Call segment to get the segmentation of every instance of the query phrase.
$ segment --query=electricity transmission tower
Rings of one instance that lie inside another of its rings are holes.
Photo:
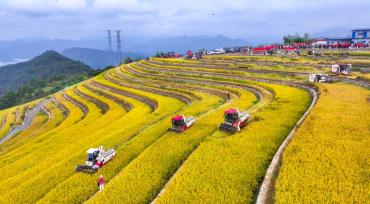
[[[109,61],[111,64],[109,65],[114,65],[113,53],[112,44],[111,30],[107,30],[108,38],[108,47]]]
[[[117,52],[118,64],[121,64],[122,62],[122,58],[121,43],[121,30],[116,30],[117,46]]]

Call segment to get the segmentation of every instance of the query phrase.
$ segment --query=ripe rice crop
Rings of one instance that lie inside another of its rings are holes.
[[[264,107],[259,111],[255,113],[255,117],[259,119],[252,122],[242,131],[234,136],[217,133],[211,135],[207,141],[201,144],[199,148],[188,158],[183,167],[175,176],[173,180],[165,190],[164,194],[158,199],[158,203],[188,203],[196,200],[205,203],[252,203],[254,198],[253,192],[257,190],[260,181],[274,152],[302,114],[309,104],[310,97],[306,92],[292,88],[274,85],[268,85],[274,90],[275,98],[272,102]]]
[[[44,105],[45,109],[49,110],[48,111],[51,115],[50,119],[47,114],[43,112],[39,113],[37,117],[34,120],[29,128],[22,132],[16,137],[11,140],[10,139],[7,143],[5,148],[5,146],[0,146],[0,154],[3,152],[8,152],[13,149],[15,149],[23,145],[31,140],[32,140],[32,136],[38,137],[51,130],[57,127],[65,118],[61,110],[59,110],[57,106],[53,103],[49,102]]]
[[[16,109],[12,108],[10,109],[4,110],[2,111],[3,115],[1,123],[2,128],[0,130],[0,139],[8,133],[8,132],[15,123],[16,119],[16,115],[15,113]],[[3,120],[5,121],[3,125]]]
[[[286,150],[283,156],[282,165],[276,183],[276,192],[275,199],[276,203],[300,203],[304,202],[319,203],[367,203],[369,199],[369,195],[370,189],[368,176],[370,175],[369,164],[370,146],[370,132],[369,127],[370,121],[369,90],[349,85],[341,84],[327,84],[320,85],[321,95],[317,104],[302,126],[299,128],[294,139]]]
[[[222,115],[223,109],[218,108],[217,111],[212,111],[197,119],[197,123],[188,130],[181,134],[173,133],[167,133],[147,149],[137,158],[131,163],[105,187],[110,190],[96,194],[90,202],[97,203],[102,202],[108,198],[117,201],[124,200],[129,203],[140,203],[150,201],[160,189],[168,178],[181,163],[199,144],[203,139],[217,130],[217,125],[221,122],[217,115]],[[206,101],[197,105],[197,107],[184,112],[187,115],[195,115],[198,111],[203,111],[212,106],[217,109],[219,98],[208,96]],[[250,93],[243,93],[242,97],[236,100],[244,101],[242,108],[247,108],[254,99],[254,95]],[[234,102],[221,107],[226,108],[235,105]],[[139,180],[141,182],[135,182]]]
[[[154,200],[158,203],[253,203],[271,158],[310,103],[310,96],[307,91],[287,86],[255,82],[256,77],[267,79],[272,83],[286,81],[300,83],[307,78],[286,76],[280,73],[259,71],[288,71],[309,72],[323,69],[318,67],[334,62],[324,57],[295,57],[214,55],[198,60],[153,58],[110,69],[93,78],[71,86],[51,96],[45,107],[50,116],[42,112],[37,115],[28,128],[0,146],[0,203],[148,203]],[[287,149],[276,187],[276,201],[282,203],[301,203],[305,201],[320,202],[351,202],[340,195],[356,195],[355,201],[364,203],[368,189],[360,179],[361,171],[366,175],[366,158],[359,156],[370,154],[365,147],[369,142],[364,135],[369,133],[364,124],[369,122],[365,116],[368,111],[368,90],[344,84],[319,85],[322,97],[317,108],[299,130]],[[85,163],[87,149],[100,146],[116,149],[116,157],[94,174],[76,173],[76,165]],[[218,130],[218,126],[223,120],[223,110],[234,107],[249,111],[252,117],[247,126],[239,132],[232,135]],[[30,109],[37,104],[39,100],[0,111],[0,120],[6,116],[5,124],[0,130],[0,139],[15,123],[22,124],[25,107]],[[196,117],[196,123],[183,133],[169,132],[171,117],[179,114]],[[308,162],[300,156],[299,160],[307,162],[311,166],[296,166],[297,147],[305,153],[309,148],[320,152],[313,154],[316,162]],[[338,195],[331,191],[317,196],[310,186],[314,186],[324,192],[323,180],[332,186],[338,181],[341,185]],[[331,126],[339,128],[332,134],[346,133],[344,139],[340,140],[328,133],[330,140],[318,131],[325,128],[325,135]],[[99,193],[96,182],[101,173],[106,181],[105,189]],[[325,170],[327,163],[336,168],[337,181],[331,171]],[[330,119],[327,113],[334,110],[350,116],[345,118],[337,113]],[[321,170],[331,180],[325,180],[321,174],[316,175],[312,168]],[[317,137],[307,137],[309,130],[317,132]],[[299,183],[300,177],[307,182],[308,187]],[[316,181],[310,181],[308,177],[317,177]],[[320,159],[331,162],[319,164]],[[345,150],[341,155],[338,146]],[[351,178],[345,184],[344,177]],[[328,121],[335,121],[335,125],[329,124]],[[349,134],[355,130],[361,133]],[[258,73],[247,72],[253,69]],[[18,117],[14,114],[18,110]]]

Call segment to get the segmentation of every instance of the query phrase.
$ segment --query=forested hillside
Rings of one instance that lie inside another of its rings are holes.
[[[29,61],[0,67],[0,97],[0,109],[8,107],[51,94],[67,86],[75,83],[94,75],[95,71],[88,66],[79,61],[75,61],[61,55],[54,51],[48,51]]]

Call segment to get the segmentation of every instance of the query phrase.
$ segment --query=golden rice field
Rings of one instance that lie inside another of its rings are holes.
[[[303,200],[314,203],[367,203],[370,195],[369,177],[370,173],[369,162],[370,148],[369,150],[370,140],[370,116],[369,118],[370,108],[369,103],[370,95],[369,91],[355,86],[343,84],[326,84],[320,86],[321,94],[321,98],[312,113],[298,131],[294,139],[287,148],[283,158],[282,165],[277,181],[275,199],[277,203],[296,203]]]
[[[275,190],[268,195],[276,203],[365,203],[369,197],[369,135],[370,89],[344,83],[322,84],[309,84],[303,73],[328,72],[331,61],[326,59],[254,56],[216,55],[206,57],[198,61],[182,59],[166,59],[152,58],[113,68],[95,77],[67,88],[46,98],[42,111],[38,112],[26,129],[0,144],[0,203],[200,203],[253,203],[257,201],[258,192],[274,154],[314,101],[312,93],[320,93],[317,103],[297,131],[284,152],[278,174],[271,187]],[[116,149],[116,157],[93,175],[75,171],[76,166],[85,162],[87,149],[100,146]],[[42,99],[0,111],[0,139],[6,137],[11,130],[23,124],[28,111],[35,107]],[[236,107],[252,115],[246,127],[239,132],[232,134],[219,130],[218,126],[223,120],[223,112],[227,109]],[[186,131],[179,133],[169,131],[171,117],[180,114],[196,117],[196,123]],[[104,190],[99,192],[97,181],[99,175],[103,175],[106,182]]]

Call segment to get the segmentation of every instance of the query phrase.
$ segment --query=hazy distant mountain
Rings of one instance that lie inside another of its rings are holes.
[[[0,41],[0,61],[6,62],[13,61],[17,58],[22,59],[30,59],[47,50],[53,50],[60,51],[67,48],[72,46],[74,43],[73,41],[60,39],[49,40],[45,39],[21,39],[23,40],[5,41]]]
[[[103,68],[109,65],[114,65],[118,64],[118,56],[116,52],[112,53],[105,51],[97,49],[85,48],[80,48],[76,47],[78,48],[69,48],[63,51],[61,54],[69,58],[76,60],[78,60],[94,68]],[[147,57],[147,55],[145,54],[127,52],[123,52],[122,55],[122,60],[127,57],[134,59]]]
[[[55,88],[54,86],[66,84],[67,83],[76,80],[81,77],[87,75],[92,71],[90,67],[78,61],[72,60],[54,51],[48,51],[28,61],[10,65],[0,67],[0,95],[2,95],[9,91],[14,91],[33,80],[40,80],[44,83],[46,83],[52,79],[51,85]]]
[[[130,36],[122,36],[122,48],[123,52],[131,52],[131,54],[140,55],[143,53],[151,55],[159,51],[174,51],[183,53],[190,49],[193,50],[197,50],[203,48],[211,49],[232,46],[251,44],[241,39],[233,39],[220,35],[216,36],[185,36],[166,38],[153,38],[151,39],[142,37]],[[69,48],[79,47],[103,50],[107,50],[108,44],[106,36],[100,35],[102,36],[95,36],[76,40],[58,39],[24,39],[9,41],[0,41],[0,62],[12,62],[16,59],[30,59],[47,50],[54,50],[58,52],[61,52]],[[114,51],[116,49],[115,38],[113,34],[113,40],[112,45]]]
[[[159,51],[173,51],[177,52],[184,53],[188,50],[198,50],[203,48],[210,49],[227,47],[248,45],[248,43],[241,39],[232,39],[221,35],[215,36],[189,36],[183,35],[185,36],[169,38],[155,39],[147,41],[139,45],[126,48],[129,50],[134,50],[138,52],[148,53],[149,54],[153,54]]]
[[[10,41],[0,41],[0,62],[6,63],[16,61],[16,59],[30,59],[36,56],[40,53],[44,52],[48,50],[54,50],[60,52],[68,48],[79,47],[91,48],[96,49],[106,50],[108,44],[105,36],[95,36],[93,37],[85,38],[76,40],[58,39],[22,39]],[[128,37],[123,39],[123,51],[125,51],[126,46],[132,46],[137,44],[143,42],[143,39],[138,38],[134,37]],[[115,44],[113,44],[113,48],[116,48]]]

